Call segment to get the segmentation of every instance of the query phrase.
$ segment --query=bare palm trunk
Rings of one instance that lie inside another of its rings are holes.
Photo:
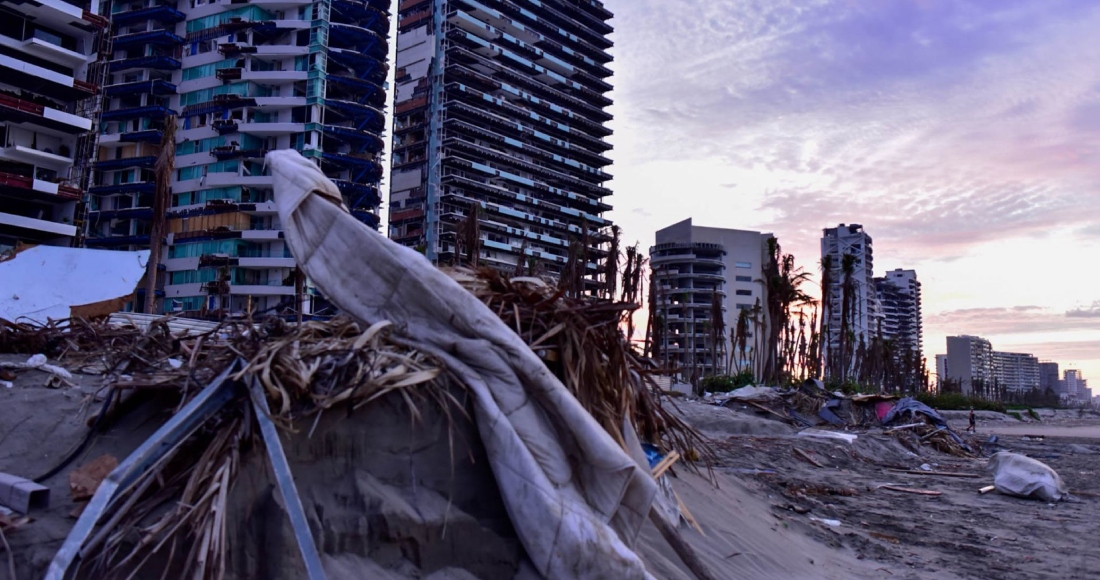
[[[164,127],[160,147],[154,168],[155,174],[155,187],[150,228],[150,255],[147,263],[144,313],[152,314],[156,312],[156,294],[158,269],[162,253],[162,241],[165,235],[168,202],[171,179],[175,161],[175,141],[176,119],[173,115],[164,119]]]

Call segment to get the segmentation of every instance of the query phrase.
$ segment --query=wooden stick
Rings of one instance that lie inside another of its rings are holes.
[[[826,467],[812,457],[806,452],[799,448],[795,447],[792,449],[795,453],[810,463],[820,468]]]
[[[938,496],[942,495],[942,492],[936,491],[908,488],[890,485],[882,485],[876,489],[882,489],[913,494],[931,496]]]
[[[791,418],[785,415],[779,413],[773,410],[755,402],[751,401],[740,401],[774,415],[785,421],[790,421]]]
[[[680,454],[674,450],[667,455],[653,468],[652,473],[654,479],[660,478],[676,461],[680,459]]]
[[[675,527],[664,519],[656,509],[651,509],[649,513],[650,520],[688,568],[698,580],[718,580],[718,578],[700,558],[693,548],[679,534]]]
[[[922,441],[926,440],[937,434],[942,432],[946,430],[946,428],[940,428],[923,436],[919,439]]]
[[[897,427],[884,431],[885,434],[890,434],[895,432],[909,429],[924,425],[927,423],[913,423]]]
[[[673,494],[677,501],[679,509],[684,517],[701,535],[705,537],[705,533],[686,505],[675,490],[673,490]]]
[[[934,471],[912,470],[891,470],[900,473],[920,475],[938,476],[962,478],[980,478],[983,476],[979,474]]]
[[[979,494],[983,494],[983,495],[992,491],[995,489],[995,486],[991,485],[990,486],[986,486],[981,488],[978,490]]]

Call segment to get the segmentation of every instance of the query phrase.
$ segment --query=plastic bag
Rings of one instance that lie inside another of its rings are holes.
[[[998,452],[991,457],[988,465],[994,474],[994,485],[997,491],[1004,494],[1053,502],[1061,499],[1067,494],[1065,486],[1059,475],[1051,468],[1040,461],[1018,454],[1007,452]]]

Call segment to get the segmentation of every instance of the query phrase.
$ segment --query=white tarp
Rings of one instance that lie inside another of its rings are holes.
[[[21,319],[45,323],[49,319],[70,319],[72,308],[126,297],[132,294],[144,275],[150,252],[146,250],[134,252],[99,250],[46,246],[36,246],[19,252],[13,257],[0,263],[0,319],[15,321]]]
[[[416,342],[416,347],[441,359],[474,394],[477,424],[510,518],[534,566],[545,578],[648,578],[643,562],[631,548],[647,516],[657,491],[656,481],[603,430],[524,342],[487,307],[413,249],[397,245],[354,219],[343,206],[338,189],[316,166],[292,150],[270,152],[266,159],[274,176],[275,201],[285,231],[286,243],[303,270],[329,300],[363,323],[391,320]]]
[[[1009,452],[998,452],[989,459],[988,467],[994,472],[994,486],[998,492],[1019,497],[1040,499],[1048,502],[1059,501],[1066,493],[1065,485],[1058,474],[1051,468],[1038,460],[1022,455]]]

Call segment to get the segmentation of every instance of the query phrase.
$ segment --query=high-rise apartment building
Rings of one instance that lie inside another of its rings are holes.
[[[1085,402],[1091,395],[1091,390],[1088,388],[1087,381],[1083,376],[1080,370],[1074,369],[1066,369],[1064,372],[1064,380],[1066,393],[1067,397],[1079,402]]]
[[[1040,364],[1037,358],[1032,354],[994,351],[993,356],[994,379],[997,385],[1007,391],[1019,393],[1039,389],[1041,382]]]
[[[354,216],[377,228],[383,142],[389,0],[287,0],[256,2],[200,0],[115,0],[110,16],[114,34],[89,219],[88,247],[125,249],[163,243],[163,271],[158,285],[165,298],[163,310],[236,312],[279,310],[311,312],[318,303],[283,242],[282,226],[272,201],[272,177],[265,173],[263,158],[268,150],[294,148],[316,163],[335,181]],[[176,157],[166,215],[154,215],[155,164],[167,131]],[[163,240],[149,240],[154,220],[165,219]]]
[[[98,91],[99,42],[107,37],[107,20],[99,15],[99,0],[84,1],[42,0],[27,1],[0,0],[0,252],[19,243],[63,245],[77,245],[87,157],[86,144],[90,142]]]
[[[1045,391],[1050,390],[1060,395],[1064,394],[1065,384],[1061,379],[1059,368],[1059,364],[1055,362],[1044,361],[1039,363],[1039,384],[1040,390]]]
[[[586,246],[575,255],[587,255],[587,272],[594,274],[605,255],[609,226],[607,197],[609,130],[610,53],[611,13],[595,0],[403,0],[398,7],[395,108],[390,199],[390,237],[397,242],[422,249],[437,264],[469,259],[476,253],[479,263],[511,271],[519,264],[536,264],[545,274],[560,274],[573,246]],[[478,233],[477,248],[469,248],[470,232]],[[477,229],[465,225],[470,217],[477,213]]]
[[[710,227],[695,226],[690,218],[656,231],[656,245],[650,249],[650,262],[657,305],[657,319],[662,324],[659,347],[672,354],[671,360],[680,364],[681,371],[688,369],[695,356],[695,369],[704,368],[696,375],[703,376],[712,368],[717,372],[738,372],[737,366],[751,361],[756,332],[764,333],[769,321],[767,312],[763,268],[768,257],[770,233]],[[731,337],[742,311],[756,322],[748,325],[746,350],[743,354],[733,343]],[[722,322],[718,325],[725,328],[715,349],[711,347],[715,296],[721,301]],[[715,350],[727,352],[727,358],[715,367],[708,362]],[[732,352],[735,368],[727,369],[723,367]]]
[[[964,335],[960,336],[950,336],[946,338],[947,348],[946,363],[947,379],[958,382],[964,395],[969,395],[980,389],[992,387],[995,378],[993,352],[991,344],[988,340],[975,336]]]
[[[829,272],[830,283],[828,296],[822,297],[827,307],[828,339],[827,343],[831,351],[839,348],[845,310],[843,301],[845,281],[850,277],[851,289],[849,293],[848,328],[850,335],[854,338],[853,349],[861,342],[869,343],[878,333],[880,311],[873,276],[873,254],[872,239],[859,224],[841,224],[837,227],[824,229],[821,241],[821,254],[823,261],[827,258],[831,264]],[[850,274],[846,273],[845,262],[851,260]]]
[[[908,350],[914,352],[919,358],[923,348],[923,331],[921,305],[921,285],[914,270],[895,269],[886,273],[886,276],[874,278],[877,297],[881,310],[881,333],[883,338],[895,341],[898,347],[897,351]]]

